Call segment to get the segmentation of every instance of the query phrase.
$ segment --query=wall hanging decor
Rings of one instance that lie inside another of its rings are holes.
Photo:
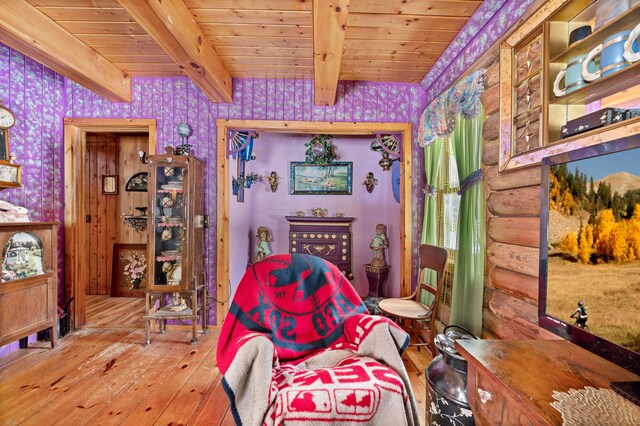
[[[118,175],[102,175],[102,194],[109,195],[118,195]]]
[[[316,165],[303,162],[290,162],[290,195],[313,194],[352,195],[352,162],[336,162],[328,164],[322,164]]]
[[[375,152],[382,152],[382,158],[379,162],[379,164],[384,171],[388,171],[391,167],[394,161],[397,161],[401,159],[400,141],[401,137],[397,134],[384,134],[376,133],[376,137],[371,144],[370,149]]]
[[[249,189],[253,183],[257,181],[260,177],[255,173],[246,173],[246,162],[256,159],[253,152],[254,139],[258,138],[259,134],[254,130],[240,129],[236,130],[230,129],[227,134],[227,157],[231,157],[237,160],[237,177],[232,177],[232,191],[238,202],[244,202],[244,188]]]
[[[21,166],[19,165],[13,164],[14,157],[10,155],[9,146],[9,130],[16,122],[15,117],[11,110],[5,106],[0,102],[0,190],[12,187],[21,187]]]
[[[367,191],[367,192],[371,193],[376,185],[377,185],[379,180],[375,179],[373,172],[368,172],[366,177],[364,181],[362,183],[365,187]]]
[[[275,171],[271,171],[270,175],[266,176],[265,177],[265,178],[270,186],[272,192],[276,192],[279,184],[280,178],[277,174],[277,172]]]
[[[335,160],[337,157],[335,150],[332,144],[332,140],[333,136],[331,135],[319,134],[321,135],[316,135],[309,140],[304,146],[308,148],[305,153],[305,162],[311,164],[328,164]]]
[[[130,192],[148,192],[148,172],[140,172],[136,173],[129,178],[125,186],[125,191]]]

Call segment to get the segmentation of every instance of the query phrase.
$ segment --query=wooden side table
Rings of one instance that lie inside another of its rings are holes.
[[[365,270],[369,284],[369,292],[367,297],[377,297],[381,296],[381,292],[383,293],[382,296],[384,296],[384,290],[383,289],[388,277],[389,271],[391,267],[390,265],[386,265],[382,267],[377,267],[370,264],[365,264]]]

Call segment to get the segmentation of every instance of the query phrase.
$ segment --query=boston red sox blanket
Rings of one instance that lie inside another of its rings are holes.
[[[314,256],[293,254],[271,256],[249,267],[240,283],[222,328],[217,351],[218,368],[223,374],[223,386],[229,397],[234,418],[238,425],[325,425],[329,424],[418,425],[418,414],[407,374],[400,356],[409,341],[408,334],[387,318],[367,315],[365,306],[349,282],[334,265]]]

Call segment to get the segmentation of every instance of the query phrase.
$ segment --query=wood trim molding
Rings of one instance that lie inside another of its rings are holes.
[[[336,101],[336,95],[338,79],[344,47],[345,32],[348,16],[348,11],[350,0],[338,0],[330,2],[313,1],[313,38],[314,50],[313,54],[314,62],[314,100],[316,105],[334,105]]]
[[[95,93],[111,101],[118,102],[131,102],[131,84],[130,77],[107,60],[44,14],[25,0],[0,1],[0,38],[3,42],[60,74],[84,86]]]
[[[207,37],[182,0],[163,1],[159,0],[117,0],[125,9],[179,66],[190,79],[214,102],[232,102],[232,84],[231,75],[209,42]]]
[[[263,132],[309,134],[360,135],[373,135],[377,132],[401,133],[404,153],[411,153],[412,124],[406,123],[374,123],[334,122],[282,121],[217,119],[217,198],[216,216],[217,232],[216,281],[217,293],[215,298],[218,303],[216,325],[221,327],[229,309],[230,302],[230,219],[229,214],[230,180],[228,170],[232,164],[226,155],[226,137],[228,129],[253,129]],[[412,262],[411,239],[411,194],[412,168],[411,155],[407,154],[402,156],[400,171],[401,175],[400,189],[401,193],[400,212],[400,260],[400,294],[402,297],[411,295],[411,272]]]
[[[85,190],[86,162],[86,132],[99,132],[149,132],[149,152],[156,153],[156,130],[157,124],[155,119],[109,119],[87,118],[80,119],[66,118],[64,122],[64,145],[65,161],[64,166],[65,192],[64,225],[65,241],[64,245],[66,294],[67,298],[74,297],[73,314],[76,328],[84,324],[86,319],[86,298],[84,286],[88,278],[87,261],[83,258],[88,251],[84,246],[86,242],[85,236],[87,232],[84,219],[86,214]]]

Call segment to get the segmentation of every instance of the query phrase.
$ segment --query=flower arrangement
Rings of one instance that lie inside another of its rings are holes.
[[[123,274],[134,284],[139,284],[146,271],[147,267],[147,261],[146,257],[142,252],[131,251],[124,254],[121,259],[127,262],[124,266],[124,270]]]

